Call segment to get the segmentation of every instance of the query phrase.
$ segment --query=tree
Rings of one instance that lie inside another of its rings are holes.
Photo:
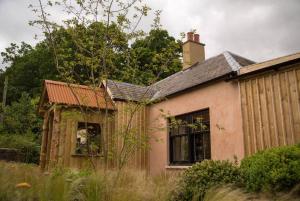
[[[129,77],[123,80],[127,79],[130,81],[134,81],[134,83],[147,85],[152,84],[153,81],[158,81],[171,75],[181,70],[182,66],[180,58],[182,50],[181,49],[181,42],[176,40],[169,35],[167,31],[162,29],[157,28],[151,30],[148,36],[144,38],[138,40],[133,43],[131,48],[131,52],[136,61],[134,62],[135,64],[134,69],[129,69],[135,72]]]
[[[110,70],[107,76],[113,79],[123,80],[121,72],[123,71],[125,60],[124,51],[128,51],[128,41],[124,32],[120,30],[116,23],[112,23],[107,28],[103,22],[95,22],[87,26],[83,26],[82,24],[76,24],[67,28],[62,27],[52,32],[53,38],[56,45],[57,56],[59,65],[59,73],[60,79],[72,82],[89,85],[93,83],[89,82],[92,80],[98,83],[102,81],[98,79],[104,74],[103,69],[98,67],[103,65],[103,53],[105,50],[107,59],[105,61],[106,68]],[[108,48],[104,49],[105,45],[106,29],[108,29],[108,33],[110,36],[109,40],[111,41],[109,50]]]
[[[90,1],[79,0],[71,1],[64,0],[60,2],[47,1],[47,6],[40,0],[39,1],[39,9],[35,6],[31,6],[37,14],[38,19],[31,24],[40,25],[45,34],[46,41],[53,53],[54,64],[59,74],[69,85],[73,83],[83,83],[95,91],[102,81],[107,82],[107,79],[113,79],[147,85],[167,76],[180,69],[180,51],[179,43],[158,26],[154,26],[154,31],[147,37],[143,41],[144,31],[137,29],[142,18],[147,15],[150,10],[148,6],[144,5],[142,0],[133,0],[129,1],[125,0],[108,0],[104,1],[100,0]],[[136,129],[132,128],[133,118],[136,113],[149,102],[146,100],[142,100],[138,103],[128,100],[129,110],[128,120],[122,129],[117,130],[114,134],[121,138],[122,143],[121,147],[114,156],[118,158],[118,170],[122,169],[136,149],[140,149],[150,139],[137,139]],[[62,6],[63,10],[67,12],[69,18],[61,22],[48,21],[50,15],[46,9],[55,5]],[[103,110],[99,107],[95,113],[104,116],[102,124],[106,125],[114,119],[108,112],[108,108]],[[107,147],[112,143],[103,137],[103,155],[106,162],[112,153]],[[84,116],[88,114],[86,108],[82,107],[78,103],[80,112]],[[131,49],[128,47],[128,43],[135,43],[136,40],[135,48]],[[89,142],[86,143],[88,155],[93,155],[89,148]],[[80,103],[80,98],[77,94],[73,92],[76,100]],[[155,18],[155,25],[159,24],[159,18]],[[85,129],[87,130],[87,122],[85,122]],[[55,37],[62,33],[62,37]],[[95,167],[91,158],[91,164]],[[163,45],[168,45],[164,49]]]
[[[41,120],[37,116],[36,112],[35,105],[37,101],[36,100],[32,100],[28,94],[26,93],[22,93],[20,100],[17,102],[13,102],[10,106],[6,106],[4,109],[4,117],[3,126],[1,129],[2,132],[8,134],[20,134],[33,133],[31,132],[37,133],[37,132],[40,128],[40,124]]]
[[[4,84],[4,77],[8,76],[10,81],[8,91],[8,104],[19,99],[22,92],[26,92],[32,97],[40,96],[41,90],[41,86],[44,79],[63,80],[66,78],[71,82],[89,85],[92,77],[95,82],[99,83],[104,69],[97,67],[103,64],[104,40],[105,42],[106,27],[103,22],[95,22],[86,27],[80,24],[66,28],[63,27],[53,30],[52,34],[56,47],[59,60],[59,69],[55,68],[55,64],[53,60],[53,51],[49,45],[47,39],[40,42],[34,47],[24,42],[20,45],[12,44],[2,53],[3,61],[7,66],[6,70],[0,73],[0,82]],[[111,79],[143,85],[149,85],[154,81],[158,81],[180,70],[182,65],[180,59],[181,53],[180,42],[171,37],[166,30],[156,28],[151,30],[149,34],[145,37],[140,36],[130,47],[128,44],[128,37],[115,22],[108,27],[111,42],[109,50],[106,47],[106,68],[109,69],[107,76]],[[2,87],[0,93],[2,95]]]
[[[41,86],[44,79],[57,79],[57,72],[52,59],[52,53],[45,42],[42,42],[33,47],[23,42],[20,46],[12,43],[10,47],[6,48],[6,51],[1,53],[3,59],[3,63],[8,65],[4,73],[0,74],[0,81],[3,83],[5,75],[9,77],[9,81],[7,97],[7,103],[10,104],[14,101],[16,101],[20,98],[22,93],[24,92],[28,93],[31,97],[35,97],[40,95],[41,91]]]

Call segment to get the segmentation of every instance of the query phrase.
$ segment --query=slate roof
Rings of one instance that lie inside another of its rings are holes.
[[[237,72],[241,67],[249,65],[256,63],[255,62],[230,52],[225,52],[214,57],[208,59],[200,63],[197,63],[188,68],[174,74],[152,85],[147,87],[130,84],[122,82],[116,82],[109,80],[107,84],[108,87],[111,92],[112,98],[115,99],[131,100],[138,101],[144,99],[157,100],[190,88],[224,76],[228,75],[233,72]]]
[[[63,82],[48,80],[44,80],[44,91],[42,99],[48,98],[47,101],[50,103],[55,103],[67,105],[77,105],[96,108],[100,108],[105,109],[106,105],[108,109],[114,109],[112,101],[110,97],[105,95],[105,92],[103,88],[98,88],[94,90],[88,86],[73,84],[68,84]]]
[[[135,101],[147,100],[151,99],[154,94],[154,91],[149,87],[131,84],[128,83],[115,81],[111,80],[107,80],[107,85],[109,90],[111,94],[112,99],[126,100]]]

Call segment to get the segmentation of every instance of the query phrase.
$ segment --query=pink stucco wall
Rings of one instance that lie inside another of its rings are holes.
[[[222,160],[226,159],[233,160],[235,155],[239,160],[244,156],[244,152],[242,124],[242,119],[240,103],[239,88],[237,82],[231,82],[219,81],[221,82],[211,84],[167,99],[167,100],[160,102],[149,107],[149,120],[148,125],[151,130],[152,140],[151,139],[150,162],[150,174],[157,174],[168,169],[168,145],[167,120],[162,115],[161,110],[173,116],[208,108],[210,113],[211,145],[211,155],[212,159],[217,159]]]

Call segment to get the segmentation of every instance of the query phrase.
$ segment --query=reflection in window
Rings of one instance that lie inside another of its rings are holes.
[[[100,125],[96,123],[92,123],[78,122],[78,124],[76,136],[76,148],[75,153],[78,154],[91,154],[96,155],[94,154],[99,154],[101,150],[101,130]]]

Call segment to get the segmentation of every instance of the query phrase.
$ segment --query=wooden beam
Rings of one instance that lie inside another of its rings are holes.
[[[44,115],[43,125],[42,130],[42,139],[40,155],[40,166],[41,170],[45,170],[46,164],[47,145],[48,137],[48,132],[49,126],[48,128],[49,115],[49,111],[47,111]]]
[[[239,75],[242,75],[250,73],[256,71],[267,69],[276,65],[282,64],[287,62],[295,60],[300,59],[300,52],[298,52],[298,53],[282,57],[277,58],[263,62],[251,65],[244,67],[239,70]]]

